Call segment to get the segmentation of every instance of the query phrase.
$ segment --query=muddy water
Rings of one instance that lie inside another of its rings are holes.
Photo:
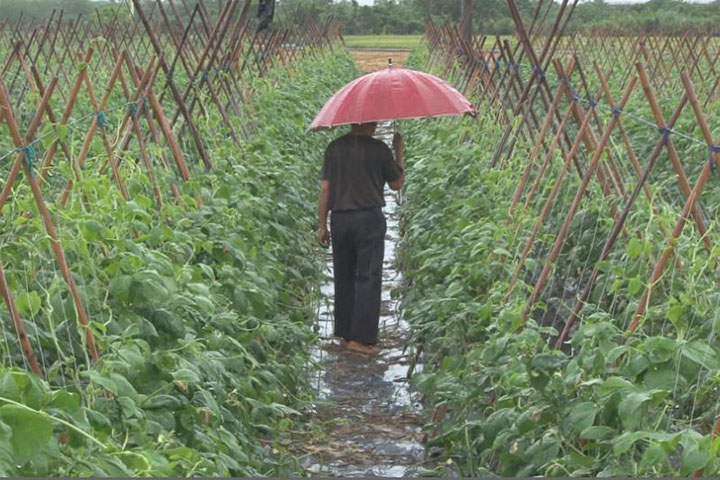
[[[424,417],[419,396],[406,379],[412,354],[408,344],[410,333],[409,326],[398,313],[392,291],[402,283],[402,277],[396,267],[395,253],[398,236],[397,195],[386,187],[385,198],[387,223],[379,343],[382,352],[376,357],[369,357],[347,351],[342,342],[333,337],[333,292],[331,255],[327,256],[328,273],[327,282],[322,289],[324,299],[319,306],[317,319],[321,342],[313,355],[322,367],[314,379],[319,398],[313,406],[303,439],[297,447],[303,466],[309,474],[320,476],[383,476],[388,477],[417,476],[424,472],[420,465],[424,454],[421,429]],[[378,137],[389,143],[393,134],[387,124],[378,129]],[[415,367],[415,373],[422,368],[420,364]]]

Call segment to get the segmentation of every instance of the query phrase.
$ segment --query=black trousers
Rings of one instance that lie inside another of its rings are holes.
[[[386,222],[382,209],[378,207],[374,209],[333,212],[331,218],[331,231],[333,254],[335,297],[334,314],[335,335],[364,344],[376,344],[377,340],[380,309],[383,259],[384,255],[384,239],[386,231]]]

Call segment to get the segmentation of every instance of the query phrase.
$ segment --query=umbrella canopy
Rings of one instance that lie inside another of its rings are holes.
[[[365,75],[351,82],[335,93],[318,114],[310,126],[310,130],[334,127],[340,125],[412,118],[430,117],[448,115],[475,114],[476,110],[470,101],[447,82],[435,76],[422,72],[390,66],[386,69]]]

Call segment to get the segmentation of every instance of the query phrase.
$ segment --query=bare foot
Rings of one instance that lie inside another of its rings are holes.
[[[349,340],[347,344],[348,349],[354,352],[372,356],[379,354],[379,349],[376,347],[365,345],[353,340]]]

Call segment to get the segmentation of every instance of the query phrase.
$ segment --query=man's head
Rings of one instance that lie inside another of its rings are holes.
[[[359,135],[372,136],[375,132],[377,126],[377,122],[367,122],[369,123],[353,124],[351,126],[351,133],[355,135]]]

